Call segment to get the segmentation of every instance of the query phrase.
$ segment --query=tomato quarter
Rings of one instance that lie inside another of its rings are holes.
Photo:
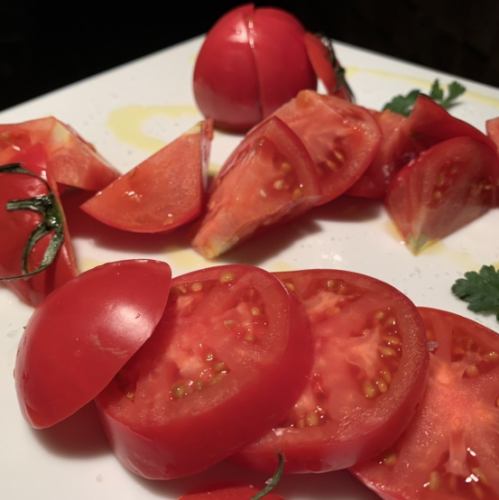
[[[237,461],[268,472],[275,468],[277,452],[285,455],[285,472],[321,472],[341,469],[378,454],[395,442],[409,423],[423,394],[428,358],[422,321],[414,305],[401,293],[389,285],[370,277],[345,271],[329,270],[307,270],[277,274],[278,278],[291,290],[304,306],[310,322],[315,347],[312,371],[307,386],[292,410],[284,420],[263,438],[245,448],[233,458]]]
[[[205,269],[175,278],[165,314],[152,337],[96,400],[113,449],[123,465],[136,474],[153,479],[169,479],[196,473],[222,460],[266,432],[286,415],[302,390],[311,365],[312,351],[310,332],[304,312],[275,277],[262,270],[248,266],[231,265]]]
[[[36,310],[29,321],[19,346],[15,370],[15,378],[20,405],[28,421],[35,428],[49,427],[68,417],[96,397],[151,334],[162,315],[168,296],[170,281],[170,267],[165,263],[153,261],[138,260],[117,262],[100,266],[84,273],[55,290]]]
[[[499,414],[499,335],[473,321],[448,312],[426,308],[419,308],[426,326],[430,350],[429,382],[423,402],[409,428],[395,445],[377,459],[354,468],[354,473],[369,487],[385,499],[409,500],[416,499],[438,500],[491,499],[499,498],[499,473],[497,469],[497,459],[499,452],[498,418]]]

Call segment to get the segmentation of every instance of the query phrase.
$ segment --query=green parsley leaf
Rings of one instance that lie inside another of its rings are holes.
[[[456,81],[451,82],[447,87],[447,97],[437,78],[432,84],[428,96],[445,108],[449,109],[458,104],[456,101],[465,91],[465,87]],[[417,89],[413,89],[408,94],[395,96],[391,101],[384,105],[383,110],[387,109],[405,116],[408,116],[411,112],[418,96],[424,93]]]
[[[464,273],[465,277],[457,280],[451,288],[452,292],[459,298],[469,303],[468,307],[471,311],[481,313],[495,314],[499,322],[499,271],[492,265],[487,266],[485,265],[477,272],[473,271]]]

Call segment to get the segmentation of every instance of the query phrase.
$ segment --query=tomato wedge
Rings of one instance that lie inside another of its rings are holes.
[[[347,195],[373,199],[382,199],[385,195],[389,184],[397,170],[400,168],[400,163],[407,159],[400,152],[401,146],[404,136],[401,132],[402,126],[406,119],[404,116],[389,110],[385,110],[381,112],[371,111],[372,115],[376,121],[381,131],[382,135],[378,151],[372,161],[368,168],[359,180],[348,190]]]
[[[264,437],[240,451],[234,458],[238,462],[269,472],[275,468],[277,452],[281,453],[286,457],[285,472],[322,472],[341,469],[376,455],[394,443],[409,423],[423,394],[428,358],[422,321],[414,305],[401,293],[389,285],[370,277],[340,270],[307,270],[276,274],[304,305],[310,322],[315,346],[314,366],[307,386],[287,418]]]
[[[213,136],[212,122],[208,120],[200,123],[160,150],[84,203],[81,207],[85,212],[103,223],[121,230],[143,233],[157,233],[171,230],[196,218],[203,209],[204,190],[211,140]]]
[[[19,346],[15,370],[15,378],[20,405],[27,420],[34,428],[47,428],[70,416],[97,396],[152,333],[162,316],[168,296],[170,281],[170,269],[167,264],[154,261],[138,260],[116,262],[100,266],[84,273],[57,289],[36,309],[27,326]]]
[[[297,97],[277,110],[275,114],[291,128],[302,141],[315,165],[322,196],[319,203],[325,203],[341,195],[359,179],[372,161],[379,145],[381,134],[375,121],[367,110],[334,96],[324,96],[312,91],[301,91]]]
[[[47,168],[55,182],[69,186],[94,191],[101,189],[118,177],[119,173],[104,159],[100,156],[92,145],[84,140],[75,130],[53,117],[47,117],[14,124],[8,124],[0,125],[0,165],[10,163],[12,155],[38,144],[42,146],[46,153]]]
[[[492,119],[486,121],[486,128],[488,137],[493,141],[497,149],[499,150],[499,117]]]
[[[175,278],[165,313],[153,336],[96,400],[113,449],[125,467],[144,477],[154,479],[169,479],[198,472],[222,460],[266,432],[286,415],[303,388],[311,365],[312,347],[308,324],[303,311],[277,279],[263,270],[249,266],[232,265],[205,269]]]
[[[320,195],[314,168],[309,155],[296,135],[278,118],[272,117],[249,134],[229,158],[214,183],[214,189],[208,203],[208,212],[192,244],[197,251],[208,258],[213,258],[223,253],[242,240],[250,236],[258,229],[302,213],[316,204]]]
[[[497,458],[499,454],[498,414],[499,378],[499,336],[494,332],[475,322],[452,313],[428,308],[419,308],[426,326],[430,349],[430,376],[424,400],[408,429],[394,447],[375,460],[355,467],[354,472],[365,484],[385,499],[409,500],[416,499],[438,500],[491,499],[499,498],[499,473],[497,469]]]
[[[410,249],[416,253],[428,243],[445,237],[480,216],[495,204],[495,187],[499,178],[499,166],[497,156],[493,149],[483,142],[467,137],[458,137],[440,143],[425,151],[416,159],[400,170],[391,185],[386,198],[386,205],[392,218]]]
[[[8,202],[17,202],[17,206],[23,204],[18,200],[27,200],[39,197],[53,197],[53,201],[57,206],[57,227],[39,240],[28,255],[28,266],[30,271],[38,268],[50,243],[55,236],[56,229],[61,230],[64,238],[63,243],[50,267],[30,277],[3,281],[1,282],[29,305],[37,305],[54,289],[63,284],[77,275],[76,263],[70,238],[65,222],[59,196],[57,184],[47,170],[47,156],[45,148],[39,143],[31,146],[26,144],[18,151],[9,151],[9,162],[19,165],[34,176],[18,173],[0,173],[0,277],[5,278],[23,274],[23,256],[30,239],[43,218],[42,214],[29,209],[7,210]]]

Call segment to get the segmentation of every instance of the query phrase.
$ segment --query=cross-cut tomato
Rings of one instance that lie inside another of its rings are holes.
[[[96,400],[114,452],[126,468],[144,477],[158,479],[174,478],[198,472],[233,454],[237,449],[260,436],[284,418],[302,390],[312,362],[312,342],[306,317],[301,307],[276,278],[263,270],[249,266],[232,265],[205,269],[175,278],[164,316],[151,338]]]
[[[16,386],[21,407],[28,421],[35,428],[49,427],[68,417],[96,397],[106,386],[114,376],[149,337],[162,316],[168,296],[170,281],[170,269],[167,264],[155,261],[133,260],[106,264],[86,272],[57,289],[36,309],[29,322],[19,345],[15,371]]]
[[[379,128],[374,119],[366,109],[334,96],[323,96],[311,91],[301,91],[298,96],[277,110],[275,114],[291,128],[301,140],[309,153],[315,165],[322,196],[320,203],[325,203],[341,195],[361,177],[372,161],[379,145],[381,134]]]
[[[443,238],[480,216],[494,205],[496,196],[495,187],[499,178],[499,164],[496,152],[486,143],[467,137],[457,137],[440,143],[425,151],[414,160],[400,170],[390,186],[386,199],[386,204],[392,218],[410,249],[416,253],[429,242]]]
[[[79,136],[75,130],[53,117],[47,117],[15,124],[8,124],[0,125],[0,165],[12,162],[12,155],[16,155],[24,150],[36,145],[41,145],[45,151],[47,167],[54,181],[58,183],[87,190],[94,191],[101,189],[119,176],[118,172],[105,160],[100,156],[92,145]]]
[[[237,461],[268,472],[275,469],[277,452],[286,457],[285,472],[320,472],[341,469],[378,454],[395,442],[409,423],[423,394],[428,358],[422,321],[414,305],[401,293],[389,285],[370,277],[345,271],[331,270],[306,270],[276,274],[303,304],[310,322],[315,347],[312,371],[307,386],[292,410],[282,422],[264,437],[245,448],[233,458]]]
[[[204,190],[211,140],[213,136],[212,123],[208,120],[197,125],[122,176],[84,203],[81,207],[87,214],[110,226],[127,231],[150,233],[169,231],[197,217],[203,209]]]
[[[451,313],[434,309],[420,308],[428,336],[430,352],[429,382],[424,399],[408,429],[393,447],[375,460],[356,467],[353,472],[369,487],[385,499],[408,500],[418,499],[435,500],[494,499],[499,498],[499,473],[497,467],[497,458],[499,454],[498,414],[499,396],[499,337],[496,333],[473,321]]]
[[[294,216],[308,209],[316,204],[319,197],[319,191],[315,171],[309,155],[296,135],[278,118],[272,117],[252,131],[248,135],[229,158],[214,183],[215,187],[208,202],[208,212],[192,244],[203,255],[208,258],[216,257],[252,234],[258,229]]]

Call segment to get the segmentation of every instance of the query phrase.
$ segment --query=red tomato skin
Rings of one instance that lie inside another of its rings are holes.
[[[499,177],[499,164],[497,156],[487,143],[467,137],[456,137],[439,143],[420,154],[418,158],[403,167],[391,183],[385,202],[388,210],[398,229],[411,250],[417,253],[426,243],[443,238],[482,215],[495,204],[495,190]]]
[[[205,117],[213,119],[217,127],[235,132],[242,132],[259,122],[263,117],[259,99],[259,88],[256,65],[253,51],[250,45],[250,35],[248,31],[248,23],[254,11],[253,5],[247,4],[232,10],[223,16],[212,28],[208,34],[200,50],[195,64],[193,84],[194,94],[197,105]]]
[[[18,348],[15,370],[16,385],[19,402],[25,417],[34,428],[46,428],[64,420],[93,399],[102,391],[120,369],[150,336],[161,317],[167,300],[171,275],[169,266],[164,262],[138,260],[116,262],[100,266],[84,273],[55,290],[35,311],[30,319]]]
[[[162,148],[84,203],[81,207],[86,213],[103,223],[121,230],[140,233],[154,233],[170,231],[198,217],[204,208],[204,188],[211,142],[213,135],[213,128],[211,120],[205,120]]]
[[[273,8],[259,8],[254,11],[251,22],[249,26],[251,41],[253,48],[259,85],[259,92],[263,118],[269,116],[281,105],[294,97],[301,89],[316,89],[317,81],[306,51],[304,41],[305,32],[303,27],[295,17],[282,10]]]
[[[249,266],[233,265],[205,269],[175,278],[172,283],[172,290],[197,282],[204,283],[208,280],[218,280],[222,273],[230,272],[244,280],[269,299],[265,305],[277,315],[268,315],[272,338],[284,335],[278,353],[266,352],[267,361],[253,359],[259,368],[251,372],[251,378],[242,388],[234,383],[227,394],[211,392],[211,397],[201,400],[178,400],[171,404],[183,402],[187,405],[178,409],[172,406],[153,422],[142,417],[130,416],[127,420],[117,413],[116,398],[122,397],[121,405],[129,404],[116,383],[108,387],[97,399],[97,407],[113,450],[120,461],[127,469],[140,476],[151,479],[171,479],[196,473],[209,467],[231,455],[243,445],[257,438],[282,419],[293,404],[305,383],[311,364],[312,348],[308,322],[300,307],[277,280],[263,270]],[[161,337],[170,338],[169,345],[173,344],[175,336],[169,337],[168,329],[169,315],[167,310],[150,342],[158,342]],[[214,314],[212,305],[206,310],[206,314]],[[155,344],[151,352],[157,353]],[[211,400],[216,402],[209,407]]]
[[[0,276],[7,276],[17,275],[21,273],[21,257],[30,235],[40,220],[40,216],[33,212],[25,210],[15,211],[6,211],[6,202],[15,199],[22,199],[47,194],[47,189],[41,180],[27,175],[17,174],[0,174],[0,226],[2,230],[0,234]],[[4,281],[2,283],[13,292],[24,302],[35,307],[54,289],[65,283],[77,275],[77,269],[69,233],[66,226],[63,231],[65,240],[53,264],[46,270],[29,278]],[[19,163],[26,169],[37,175],[47,179],[52,191],[56,197],[62,210],[57,185],[47,171],[47,161],[45,148],[38,143],[32,146],[24,145],[21,151],[7,151],[3,149],[0,155],[5,163]],[[36,268],[40,262],[49,241],[49,237],[45,237],[34,248],[29,259],[30,269]]]
[[[389,306],[397,313],[399,324],[403,326],[402,341],[403,362],[394,376],[390,390],[395,386],[394,393],[380,395],[386,399],[375,407],[360,409],[344,415],[342,430],[329,431],[328,422],[316,427],[295,428],[285,427],[275,429],[262,438],[239,451],[232,459],[237,463],[269,473],[277,467],[277,452],[285,456],[285,473],[317,473],[343,469],[370,457],[375,456],[395,442],[409,424],[423,395],[428,365],[423,323],[414,305],[399,291],[387,284],[370,277],[351,272],[335,270],[306,270],[276,274],[280,279],[293,285],[299,297],[308,295],[313,288],[311,279],[341,280],[345,283],[353,283],[372,292],[371,297],[380,296],[391,297]],[[358,323],[362,313],[352,311],[336,328],[358,328],[350,325]],[[325,348],[324,344],[316,343],[313,375]],[[312,335],[316,341],[314,322],[310,316]],[[325,366],[327,359],[322,359],[321,366]]]
[[[234,486],[232,487],[216,489],[204,492],[187,494],[182,496],[179,500],[251,500],[260,490],[253,486]],[[285,500],[282,496],[273,493],[269,493],[263,498],[270,500]]]
[[[458,365],[456,358],[470,356],[469,361],[476,360],[481,348],[486,347],[486,353],[499,351],[499,338],[497,333],[469,319],[450,312],[421,306],[419,310],[425,324],[428,338],[432,344],[428,386],[423,400],[409,427],[392,449],[382,456],[358,465],[352,469],[353,474],[384,500],[465,500],[471,498],[496,499],[499,495],[499,477],[497,473],[497,454],[499,447],[497,435],[487,418],[497,413],[495,402],[499,372],[496,361],[481,360],[478,374],[468,376],[464,373],[465,365],[454,370],[452,365]],[[428,487],[431,471],[436,471],[439,475],[438,486],[434,489]],[[453,476],[457,485],[452,492],[446,474]],[[460,336],[465,340],[456,346],[453,339]],[[486,479],[471,477],[476,470]],[[386,458],[395,455],[395,460],[386,464]],[[452,469],[460,472],[452,474]]]
[[[495,117],[497,118],[491,119],[486,121],[486,129],[488,137],[493,141],[495,145],[497,150],[499,150],[499,117]]]

